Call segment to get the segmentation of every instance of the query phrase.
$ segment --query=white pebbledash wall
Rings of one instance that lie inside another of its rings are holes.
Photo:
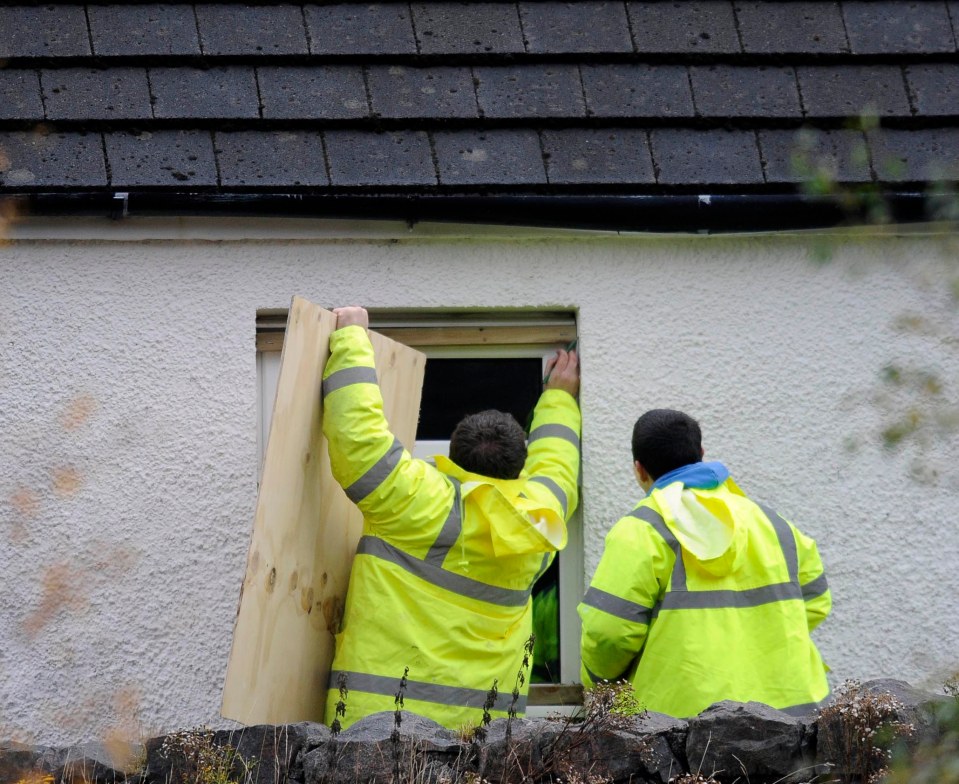
[[[745,491],[768,502],[818,540],[834,595],[834,613],[815,635],[834,680],[892,675],[932,689],[959,667],[959,440],[955,431],[959,372],[956,241],[930,233],[740,237],[679,237],[591,235],[270,222],[80,223],[20,224],[0,255],[0,737],[50,744],[216,723],[255,502],[257,401],[254,325],[257,308],[285,308],[294,293],[326,305],[355,303],[384,308],[576,308],[583,367],[585,548],[587,577],[597,565],[607,527],[641,498],[630,472],[629,437],[635,416],[650,407],[681,407],[700,419],[708,458],[724,460]],[[882,431],[911,417],[919,428],[892,448],[884,447]]]

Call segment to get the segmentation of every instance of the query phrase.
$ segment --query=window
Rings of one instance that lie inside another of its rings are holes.
[[[567,312],[504,314],[464,314],[381,311],[371,311],[371,328],[424,352],[428,356],[414,456],[425,459],[448,452],[449,438],[456,424],[466,414],[492,407],[512,413],[521,424],[526,424],[541,390],[545,364],[554,351],[569,344],[576,337],[574,314]],[[555,685],[579,681],[579,620],[575,610],[583,589],[582,513],[578,508],[569,525],[569,544],[538,583],[534,595],[534,623],[540,629],[530,695],[530,714],[536,714],[536,704],[552,706],[570,700],[569,691]],[[259,392],[259,450],[261,464],[268,433],[287,313],[271,311],[257,314],[257,361]]]

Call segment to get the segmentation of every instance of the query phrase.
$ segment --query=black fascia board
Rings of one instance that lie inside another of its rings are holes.
[[[253,193],[241,194],[141,191],[106,192],[92,191],[0,195],[0,203],[7,201],[14,215],[54,217],[102,216],[120,220],[131,217],[249,217],[404,221],[410,225],[425,222],[650,233],[724,233],[769,232],[865,225],[875,222],[865,208],[851,207],[841,199],[793,193],[769,194],[573,195],[347,195],[280,193]],[[886,219],[893,223],[921,223],[933,220],[929,197],[920,191],[889,191],[876,195],[886,207]]]

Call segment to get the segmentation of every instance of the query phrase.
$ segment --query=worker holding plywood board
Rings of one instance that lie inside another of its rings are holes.
[[[222,716],[247,724],[322,721],[336,634],[340,625],[353,557],[364,526],[362,515],[333,478],[326,441],[322,432],[322,381],[329,354],[330,335],[336,328],[336,315],[296,296],[290,309],[245,578],[243,582],[223,696]],[[370,334],[386,418],[399,441],[411,449],[414,442],[425,363],[424,355],[374,332]]]
[[[363,513],[364,525],[351,575],[342,632],[338,637],[324,719],[347,727],[370,713],[393,709],[400,700],[405,708],[452,728],[479,724],[484,715],[523,714],[528,683],[517,681],[517,673],[530,665],[532,588],[567,540],[566,524],[578,500],[580,412],[575,398],[580,383],[576,351],[558,351],[547,367],[547,382],[534,411],[528,447],[524,430],[511,415],[496,411],[478,412],[464,418],[451,435],[449,458],[437,455],[434,464],[413,458],[390,429],[374,368],[383,369],[367,334],[368,314],[360,307],[339,308],[324,380],[323,433],[327,436],[333,474]],[[338,684],[344,681],[349,695],[341,701]],[[498,682],[500,695],[487,696]]]

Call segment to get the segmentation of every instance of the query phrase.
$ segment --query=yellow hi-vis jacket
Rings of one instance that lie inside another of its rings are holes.
[[[364,528],[352,569],[341,632],[338,636],[326,705],[326,721],[331,723],[339,696],[336,687],[340,673],[346,673],[348,691],[343,728],[371,713],[392,709],[405,668],[409,668],[403,706],[450,728],[479,723],[488,691],[497,681],[499,695],[491,715],[505,717],[531,628],[531,588],[567,541],[566,522],[578,502],[580,413],[575,399],[562,390],[544,390],[535,410],[524,471],[517,480],[498,480],[470,473],[439,455],[435,466],[411,457],[389,430],[374,369],[374,356],[368,336],[360,326],[348,326],[331,335],[331,355],[323,377],[323,429],[328,441],[333,475],[364,514]],[[523,714],[529,685],[523,687],[515,710]]]
[[[692,717],[719,700],[758,701],[796,715],[813,712],[829,695],[823,662],[809,634],[831,610],[831,597],[815,542],[771,510],[748,499],[730,478],[713,489],[684,489],[681,482],[653,491],[635,510],[618,521],[606,536],[605,550],[579,610],[582,621],[582,676],[585,684],[625,678],[632,683],[638,701],[647,709],[680,718]]]

